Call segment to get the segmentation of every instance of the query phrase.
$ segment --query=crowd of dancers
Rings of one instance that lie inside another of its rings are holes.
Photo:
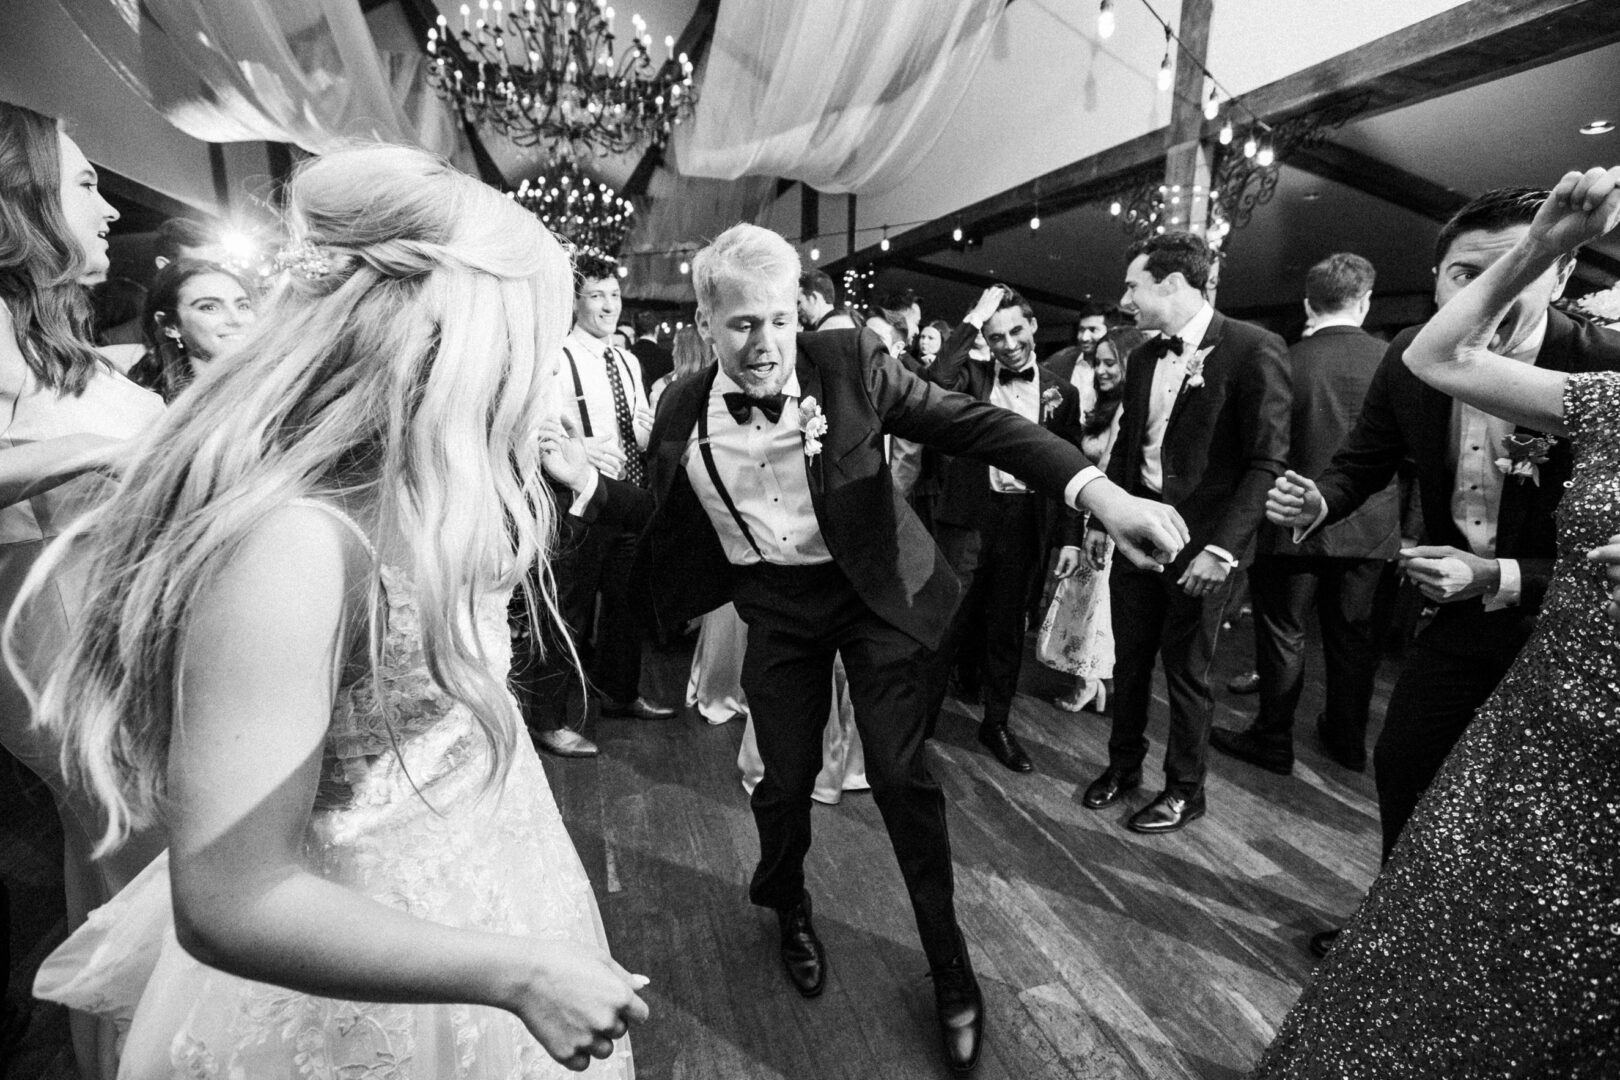
[[[75,1053],[86,1076],[633,1076],[628,1028],[648,1020],[643,978],[619,966],[534,749],[591,757],[594,716],[668,720],[676,709],[642,694],[643,642],[698,632],[687,702],[712,723],[747,717],[739,766],[761,840],[748,898],[776,914],[784,974],[805,998],[821,994],[830,968],[804,879],[813,800],[868,786],[889,832],[932,978],[944,1064],[970,1072],[989,1036],[970,941],[957,919],[946,805],[927,747],[948,698],[980,704],[979,742],[1006,769],[1034,768],[1011,723],[1028,628],[1039,626],[1037,655],[1075,679],[1060,706],[1110,712],[1109,760],[1081,797],[1092,810],[1131,800],[1144,779],[1151,677],[1162,666],[1171,706],[1162,785],[1126,822],[1149,837],[1179,831],[1206,814],[1207,747],[1286,772],[1301,689],[1300,623],[1313,605],[1323,621],[1330,701],[1318,732],[1341,765],[1364,766],[1376,565],[1394,556],[1439,612],[1410,649],[1373,756],[1385,842],[1383,871],[1344,928],[1323,928],[1325,960],[1256,1067],[1255,1077],[1613,1075],[1620,1052],[1620,742],[1616,495],[1620,477],[1620,336],[1555,308],[1577,248],[1620,225],[1620,169],[1567,174],[1551,191],[1494,191],[1469,204],[1440,233],[1436,317],[1381,347],[1360,329],[1374,281],[1365,260],[1337,255],[1311,271],[1302,343],[1218,313],[1207,299],[1216,254],[1196,234],[1168,231],[1133,248],[1121,270],[1123,320],[1086,311],[1075,347],[1038,363],[1034,309],[1011,288],[989,288],[957,326],[923,322],[914,298],[851,314],[781,236],[753,225],[729,228],[691,260],[698,316],[662,355],[647,321],[622,338],[617,268],[564,250],[526,210],[421,150],[373,145],[312,158],[290,181],[280,274],[268,295],[178,236],[123,352],[111,319],[92,345],[86,284],[106,274],[111,209],[84,154],[50,117],[0,103],[0,389],[9,416],[0,448],[0,594],[8,611],[0,740],[51,787],[66,837],[71,935],[42,965],[34,993],[73,1007]],[[1248,730],[1211,732],[1210,659],[1236,571],[1252,565],[1263,706]],[[1401,526],[1396,489],[1403,468],[1413,478],[1421,537]]]

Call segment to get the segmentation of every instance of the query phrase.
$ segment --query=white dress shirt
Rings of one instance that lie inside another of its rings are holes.
[[[1014,380],[1003,382],[999,376],[1004,367],[998,363],[994,369],[995,374],[989,399],[990,403],[1010,411],[1034,423],[1039,423],[1040,395],[1038,370],[1030,380]],[[1011,474],[992,467],[989,471],[991,491],[1006,494],[1023,494],[1030,490],[1028,486]],[[1028,367],[1032,369],[1036,366],[1032,356]]]
[[[652,427],[653,415],[642,386],[639,365],[632,357],[583,331],[576,325],[564,339],[564,348],[577,370],[583,401],[574,400],[575,419],[580,420],[582,411],[588,412],[592,437],[610,436],[621,451],[628,452],[619,436],[613,393],[606,366],[611,361],[617,367],[632,414],[634,432],[639,450],[646,451]],[[562,375],[571,395],[573,374],[564,358]]]
[[[1213,319],[1214,309],[1206,302],[1174,335],[1184,341],[1182,354],[1167,353],[1155,366],[1150,394],[1146,429],[1144,433],[1141,482],[1156,494],[1163,490],[1163,443],[1169,420],[1177,400],[1184,389],[1189,363],[1204,337]]]
[[[743,391],[723,370],[718,370],[707,404],[709,445],[720,480],[760,550],[756,551],[744,536],[709,475],[699,445],[696,424],[682,460],[690,483],[714,526],[730,563],[750,566],[763,560],[776,565],[810,565],[830,562],[832,558],[821,533],[812,502],[798,405],[800,390],[795,372],[781,390],[787,399],[777,424],[769,424],[759,410],[753,409],[746,424],[737,424],[722,395]]]

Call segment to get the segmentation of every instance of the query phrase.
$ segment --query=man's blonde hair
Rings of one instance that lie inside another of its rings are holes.
[[[773,280],[789,281],[796,287],[801,268],[800,258],[795,248],[776,232],[753,224],[741,223],[727,229],[693,257],[692,271],[698,309],[706,315],[711,313],[721,287],[727,282],[747,287],[755,287]]]

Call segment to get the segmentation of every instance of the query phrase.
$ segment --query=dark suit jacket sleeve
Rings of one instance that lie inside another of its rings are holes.
[[[1263,520],[1267,493],[1286,467],[1291,427],[1291,381],[1284,341],[1273,333],[1261,333],[1238,373],[1237,398],[1245,471],[1239,480],[1227,513],[1222,517],[1209,542],[1242,559]]]
[[[968,389],[968,370],[969,354],[980,329],[965,322],[955,327],[947,337],[934,361],[926,370],[926,377],[932,382],[949,390],[964,392]]]
[[[1340,520],[1361,506],[1368,499],[1385,489],[1411,451],[1396,419],[1396,396],[1404,366],[1399,345],[1392,343],[1374,376],[1357,420],[1323,476],[1316,479],[1328,511],[1325,525]]]
[[[865,390],[883,431],[935,447],[947,453],[967,457],[1013,474],[1038,491],[1061,500],[1072,477],[1091,464],[1077,446],[1006,409],[943,389],[908,372],[887,354],[875,335],[861,335],[860,360]]]
[[[570,527],[588,526],[598,522],[619,526],[638,532],[647,524],[655,508],[655,500],[651,492],[636,485],[609,477],[599,473],[597,487],[578,516],[565,512],[572,501],[572,492],[565,492],[558,498],[564,510],[564,518]]]

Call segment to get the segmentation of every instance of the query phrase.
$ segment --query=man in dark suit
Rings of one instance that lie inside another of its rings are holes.
[[[1427,545],[1402,551],[1403,568],[1440,611],[1414,642],[1392,693],[1373,758],[1386,860],[1419,799],[1475,713],[1503,676],[1527,639],[1549,581],[1556,553],[1555,511],[1573,467],[1568,440],[1554,440],[1535,480],[1506,476],[1496,460],[1507,456],[1504,439],[1537,435],[1486,415],[1417,380],[1402,358],[1418,327],[1395,337],[1369,388],[1360,417],[1326,472],[1314,482],[1292,471],[1281,478],[1267,501],[1268,518],[1304,534],[1342,519],[1386,487],[1404,458],[1414,459]],[[1574,260],[1566,257],[1521,293],[1491,340],[1491,351],[1558,371],[1620,370],[1620,335],[1571,319],[1548,305],[1561,294]],[[1435,254],[1436,304],[1442,306],[1522,238],[1548,192],[1524,187],[1491,191],[1465,205],[1441,230]],[[1315,936],[1312,950],[1324,954],[1336,931]]]
[[[642,377],[641,384],[644,392],[649,393],[654,384],[673,369],[672,351],[659,343],[657,338],[660,322],[658,315],[651,310],[637,310],[631,318],[636,337],[630,348],[639,362]]]
[[[1177,830],[1205,813],[1204,779],[1213,701],[1207,679],[1232,572],[1249,556],[1271,483],[1284,469],[1288,450],[1290,393],[1284,343],[1274,333],[1219,315],[1204,297],[1215,256],[1203,239],[1187,231],[1170,231],[1133,246],[1121,307],[1136,316],[1138,328],[1161,334],[1133,351],[1127,369],[1120,429],[1107,469],[1114,482],[1177,509],[1188,526],[1192,540],[1164,576],[1145,574],[1128,562],[1115,562],[1110,581],[1116,653],[1115,704],[1107,769],[1086,789],[1081,802],[1093,810],[1112,806],[1141,783],[1155,654],[1162,658],[1170,705],[1164,790],[1127,822],[1131,830],[1154,835]],[[1101,532],[1087,537],[1088,554],[1099,569],[1107,547]]]
[[[975,642],[982,651],[983,715],[978,738],[1003,765],[1016,772],[1031,772],[1034,766],[1009,726],[1010,708],[1016,692],[1023,653],[1027,597],[1036,577],[1044,570],[1044,542],[1052,519],[1059,516],[1066,527],[1063,544],[1079,545],[1079,519],[1009,474],[968,458],[949,458],[944,466],[943,487],[934,509],[934,538],[963,585],[964,596],[935,663],[929,715],[935,717],[943,704],[950,668],[968,613],[981,620],[982,633]],[[1038,326],[1030,304],[1010,288],[997,285],[986,291],[927,371],[927,378],[940,386],[1014,412],[1079,446],[1081,420],[1075,387],[1039,367],[1034,358],[1034,335]],[[981,325],[994,361],[991,365],[968,363],[964,340]]]
[[[1326,672],[1324,712],[1317,721],[1317,735],[1331,758],[1356,772],[1365,768],[1365,737],[1379,653],[1373,621],[1376,595],[1385,566],[1400,550],[1399,484],[1393,481],[1343,520],[1296,545],[1286,530],[1267,524],[1260,529],[1256,556],[1249,573],[1260,689],[1259,714],[1246,730],[1214,729],[1210,740],[1215,749],[1274,772],[1289,774],[1293,764],[1293,724],[1304,681],[1305,620],[1313,607],[1320,627]],[[1368,387],[1384,355],[1385,343],[1362,330],[1375,280],[1373,264],[1357,255],[1341,252],[1313,266],[1306,277],[1307,335],[1289,350],[1293,399],[1289,465],[1304,476],[1321,475],[1360,412]]]
[[[766,773],[751,798],[762,849],[749,894],[754,903],[778,911],[783,965],[802,995],[820,994],[827,968],[804,887],[803,859],[811,841],[811,798],[830,701],[834,656],[843,657],[872,789],[907,886],[934,983],[942,1036],[952,1068],[969,1070],[978,1058],[983,1005],[954,912],[952,871],[943,794],[927,768],[924,736],[927,668],[959,599],[959,584],[935,544],[895,489],[883,453],[883,435],[892,433],[1005,468],[1039,490],[1086,506],[1113,530],[1127,558],[1150,565],[1178,550],[1185,536],[1174,510],[1127,494],[1101,476],[1072,445],[1006,410],[940,389],[914,376],[886,353],[870,331],[795,334],[799,256],[779,235],[753,225],[737,225],[692,260],[700,329],[720,360],[707,376],[675,382],[662,403],[650,446],[651,489],[657,510],[642,535],[635,580],[661,626],[676,626],[731,599],[749,629],[742,683],[750,704]]]
[[[1084,396],[1086,389],[1091,387],[1092,378],[1076,378],[1076,369],[1081,369],[1083,374],[1091,368],[1097,345],[1107,334],[1110,328],[1118,323],[1118,312],[1111,306],[1087,298],[1079,309],[1075,343],[1054,353],[1041,363],[1060,380],[1073,383],[1082,390],[1082,412],[1090,408]]]

